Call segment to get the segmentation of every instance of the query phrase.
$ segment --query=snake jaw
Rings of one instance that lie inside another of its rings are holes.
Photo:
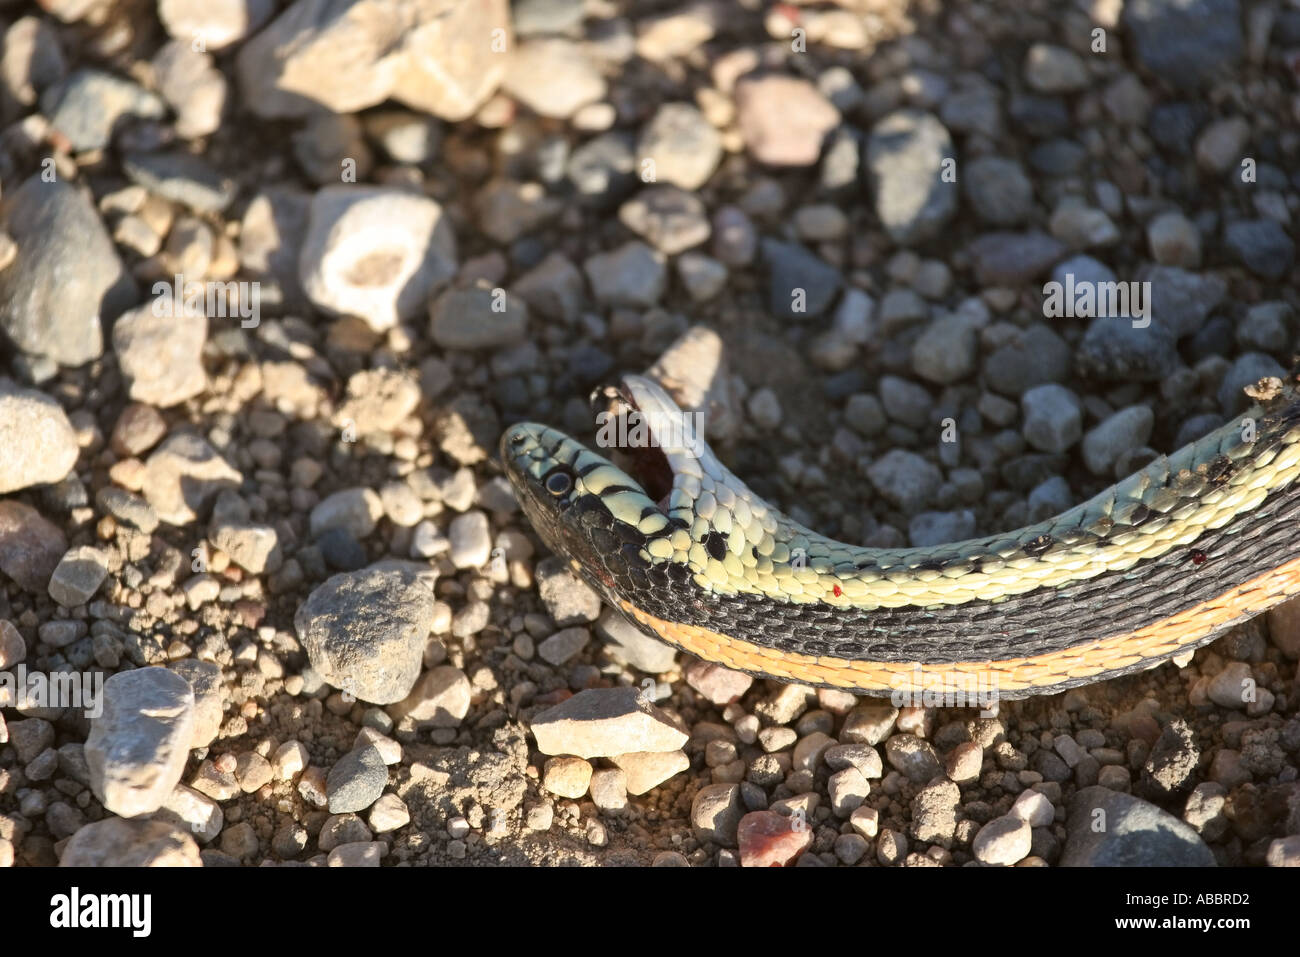
[[[685,416],[672,400],[655,385],[642,377],[627,375],[617,382],[597,387],[589,398],[598,431],[598,443],[616,465],[635,478],[661,511],[667,512],[677,473],[666,442],[672,442],[680,430],[676,424]],[[602,441],[601,437],[608,434],[614,441]]]

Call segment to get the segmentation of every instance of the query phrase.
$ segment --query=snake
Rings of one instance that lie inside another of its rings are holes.
[[[1047,694],[1144,670],[1190,652],[1300,591],[1300,398],[1294,377],[1251,395],[1261,401],[1206,435],[1056,516],[1009,532],[929,547],[872,548],[840,542],[808,529],[754,493],[725,466],[703,438],[703,425],[648,377],[625,375],[591,394],[598,430],[594,450],[564,431],[531,421],[512,425],[500,436],[500,461],[524,513],[543,543],[641,632],[715,665],[761,678],[911,702],[998,701]]]

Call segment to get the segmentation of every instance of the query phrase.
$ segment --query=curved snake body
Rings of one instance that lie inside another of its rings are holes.
[[[929,548],[875,549],[840,543],[807,529],[758,498],[716,458],[668,396],[650,380],[629,376],[599,397],[618,413],[648,423],[654,449],[639,449],[646,483],[564,433],[532,422],[512,426],[501,439],[502,462],[528,517],[545,543],[647,633],[708,660],[754,675],[879,695],[916,694],[938,688],[1012,698],[1053,692],[1147,668],[1197,647],[1300,590],[1300,397],[1293,388],[1060,515],[1015,531]]]

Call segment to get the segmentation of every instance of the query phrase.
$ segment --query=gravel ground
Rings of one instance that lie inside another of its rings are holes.
[[[899,866],[1154,864],[1300,865],[1300,603],[1279,606],[1176,665],[999,709],[914,708],[740,676],[641,637],[537,544],[493,456],[502,427],[528,417],[591,436],[587,392],[616,372],[646,370],[708,416],[712,446],[757,492],[820,532],[874,546],[924,545],[1007,529],[1051,515],[1239,413],[1259,378],[1288,376],[1299,335],[1294,218],[1300,214],[1300,3],[1269,0],[682,2],[506,0],[45,0],[0,5],[0,867],[66,864],[397,866],[501,864]],[[1051,304],[1048,284],[1148,283],[1119,317]],[[59,674],[102,690],[96,707],[22,693]]]

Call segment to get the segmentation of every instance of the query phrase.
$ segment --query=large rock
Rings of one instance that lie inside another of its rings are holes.
[[[60,859],[60,867],[203,867],[196,842],[187,830],[168,820],[128,820],[112,817],[82,827],[67,841]]]
[[[62,407],[53,399],[39,391],[20,388],[8,380],[0,379],[0,495],[35,485],[58,482],[65,478],[75,465],[78,455],[76,436]]]
[[[457,258],[454,233],[439,204],[426,197],[401,190],[379,187],[342,185],[323,188],[313,197],[299,262],[299,276],[307,296],[320,308],[333,314],[360,316],[378,331],[384,331],[422,311],[432,292],[455,274]]]
[[[1066,825],[1067,837],[1059,866],[1162,866],[1208,867],[1216,864],[1213,854],[1193,828],[1152,804],[1127,794],[1098,786],[1091,786],[1078,791],[1070,803]]]
[[[633,752],[666,752],[679,750],[686,742],[688,736],[670,716],[644,698],[638,688],[623,687],[612,689],[588,689],[535,716],[530,724],[540,752],[545,754],[572,755],[585,758],[604,757]]]
[[[241,47],[236,63],[245,103],[263,117],[300,117],[320,112],[355,113],[391,98],[450,120],[466,119],[494,92],[507,67],[507,52],[514,47],[506,0],[297,0],[264,30]]]
[[[80,365],[103,355],[102,320],[111,320],[136,301],[137,287],[124,268],[96,210],[83,193],[62,181],[45,182],[36,174],[24,181],[0,208],[0,215],[17,246],[16,258],[0,272],[0,331],[22,352],[70,366]]]
[[[382,705],[401,701],[411,691],[419,675],[426,642],[432,626],[435,609],[435,596],[417,574],[405,568],[373,566],[332,576],[314,590],[295,614],[295,627],[313,668],[330,684],[365,701]]]
[[[85,758],[89,768],[91,788],[107,810],[124,817],[135,817],[159,810],[179,782],[187,761],[194,729],[195,701],[190,685],[183,677],[163,667],[147,667],[115,674],[103,684],[102,713],[94,719],[85,746]]]

